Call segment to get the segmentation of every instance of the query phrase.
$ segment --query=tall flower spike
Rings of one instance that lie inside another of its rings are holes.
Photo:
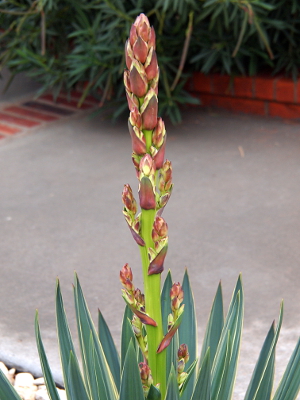
[[[144,14],[140,14],[136,19],[130,30],[129,38],[125,45],[125,59],[127,69],[124,73],[124,82],[130,114],[128,124],[132,142],[132,158],[139,184],[138,192],[141,211],[138,217],[134,218],[131,212],[124,208],[123,213],[133,236],[140,246],[145,292],[145,306],[141,306],[139,294],[129,297],[123,292],[123,297],[129,306],[142,323],[156,326],[156,329],[146,326],[148,342],[148,355],[147,364],[152,369],[154,385],[160,384],[161,395],[164,399],[166,392],[166,354],[157,355],[156,351],[164,335],[161,308],[159,304],[160,299],[152,293],[159,293],[160,283],[160,277],[154,276],[162,272],[168,244],[167,232],[162,232],[167,226],[162,219],[156,220],[170,196],[166,186],[166,181],[163,177],[161,184],[166,190],[156,190],[160,180],[158,170],[163,169],[166,136],[164,124],[158,116],[158,91],[159,71],[155,46],[155,31]],[[173,334],[171,330],[162,348]],[[178,321],[172,324],[172,329],[176,329]],[[139,302],[139,310],[135,306],[135,302]],[[139,334],[140,326],[134,326]],[[159,226],[159,221],[163,222],[163,226]],[[152,239],[152,227],[155,231]],[[140,343],[141,350],[144,343]],[[143,311],[147,310],[149,316]]]

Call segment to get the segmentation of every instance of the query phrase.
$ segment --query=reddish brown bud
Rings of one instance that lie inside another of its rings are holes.
[[[149,22],[147,18],[147,16],[142,23],[137,26],[137,31],[138,33],[144,41],[148,42],[149,36],[150,27]]]
[[[129,119],[128,124],[128,126],[131,137],[132,143],[132,149],[135,154],[140,155],[144,155],[146,152],[146,145],[145,138],[143,132],[136,127],[137,126],[132,126]]]
[[[141,362],[139,365],[141,379],[145,397],[147,397],[150,387],[153,383],[153,379],[152,377],[150,368],[146,362]]]
[[[133,56],[139,61],[144,64],[147,58],[148,52],[148,47],[146,42],[139,36],[138,37],[132,48],[133,52]]]
[[[139,102],[137,98],[134,94],[129,92],[126,89],[126,95],[128,103],[129,110],[131,110],[135,107],[137,107],[139,106]]]
[[[135,62],[135,64],[131,66],[130,75],[130,85],[132,93],[138,97],[144,97],[147,91],[148,87],[147,77],[145,73],[145,71],[144,73],[140,67],[138,72],[138,70]]]
[[[142,125],[142,119],[138,109],[138,107],[133,107],[131,110],[129,118],[130,124],[133,126],[135,126],[140,129]]]
[[[137,39],[137,35],[136,26],[133,24],[131,27],[130,32],[129,39],[131,47],[132,47]]]
[[[134,215],[136,214],[137,210],[137,204],[135,200],[133,195],[132,190],[129,184],[125,184],[124,187],[122,194],[122,199],[123,203],[128,211],[129,211]]]
[[[168,245],[167,243],[166,243],[159,252],[154,259],[150,262],[148,270],[148,275],[158,274],[162,272],[164,269],[164,261],[167,253]]]
[[[127,278],[132,281],[133,280],[133,276],[132,271],[127,262],[123,267],[120,272],[120,277],[125,279],[127,279]]]
[[[163,218],[159,216],[156,216],[153,226],[152,234],[152,238],[154,242],[158,242],[156,241],[166,238],[168,234],[168,228],[167,224]]]
[[[136,27],[136,31],[138,35],[142,37],[146,42],[148,42],[150,31],[150,26],[149,21],[146,15],[142,13],[135,19],[134,26]]]
[[[161,117],[160,116],[157,120],[157,124],[153,132],[152,137],[152,142],[154,146],[158,149],[161,147],[164,142],[166,134],[165,126],[163,121]]]
[[[147,130],[153,130],[155,127],[157,123],[158,101],[157,96],[154,90],[150,89],[146,95],[144,101],[143,105],[141,107],[141,112],[143,128]]]
[[[145,306],[144,294],[141,293],[140,289],[137,288],[134,292],[134,296],[136,300],[141,306]]]
[[[134,287],[132,282],[133,278],[133,275],[131,269],[128,265],[129,264],[125,264],[121,270],[120,273],[120,280],[122,284],[128,291],[129,292],[128,295],[130,295],[130,292],[134,291]]]
[[[157,169],[161,169],[163,165],[164,161],[165,153],[165,147],[166,141],[165,139],[162,145],[156,153],[153,158]]]
[[[180,303],[182,302],[184,297],[184,293],[180,283],[174,283],[171,288],[170,292],[170,296],[171,300],[178,299]]]
[[[147,59],[145,63],[145,70],[147,77],[149,81],[153,79],[157,76],[158,76],[159,70],[158,66],[157,57],[155,50],[152,47],[147,57]]]
[[[153,185],[151,181],[148,176],[143,176],[140,181],[139,191],[140,207],[145,210],[154,209],[156,208],[156,202],[154,190]]]
[[[182,359],[184,360],[184,363],[187,363],[189,359],[189,357],[188,346],[185,344],[181,344],[178,350],[178,358],[179,360]]]
[[[170,161],[168,160],[166,160],[160,170],[159,187],[159,189],[161,192],[165,192],[171,189],[172,185],[172,166]]]

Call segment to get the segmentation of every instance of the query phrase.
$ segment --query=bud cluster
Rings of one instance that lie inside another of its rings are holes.
[[[172,314],[169,314],[168,319],[168,329],[171,329],[175,323],[183,313],[184,309],[184,304],[182,304],[183,299],[184,297],[184,293],[180,283],[174,283],[171,288],[170,290],[170,294],[171,304]]]
[[[145,309],[145,300],[144,296],[139,289],[135,289],[132,281],[133,277],[131,269],[126,263],[120,271],[120,280],[124,288],[122,291],[122,296],[127,304],[133,312],[140,320],[140,322],[148,325],[157,326],[156,322],[146,314]],[[141,325],[135,324],[137,328]]]
[[[126,69],[124,73],[124,82],[130,113],[128,124],[132,143],[132,158],[140,184],[139,185],[139,198],[141,208],[146,210],[155,209],[161,209],[166,203],[169,196],[165,196],[165,191],[160,195],[156,194],[156,171],[158,171],[164,166],[164,160],[166,137],[166,132],[164,123],[162,119],[157,117],[158,107],[158,101],[157,97],[158,89],[159,71],[155,47],[155,31],[150,25],[148,19],[144,14],[140,14],[135,21],[131,28],[129,38],[125,45],[125,51]],[[164,198],[160,199],[162,195]]]
[[[132,271],[128,264],[125,264],[121,270],[120,273],[120,280],[124,288],[122,291],[123,292],[123,296],[125,295],[128,301],[128,303],[138,310],[145,312],[145,303],[144,296],[138,288],[136,290],[135,288],[132,281],[133,280],[133,276]]]
[[[139,363],[140,376],[141,376],[142,385],[144,392],[145,398],[147,398],[150,387],[153,383],[153,380],[150,367],[148,365],[146,362],[143,362]]]
[[[184,309],[184,305],[182,302],[184,297],[184,293],[180,283],[174,283],[171,288],[170,291],[171,306],[172,312],[168,315],[167,328],[168,331],[161,342],[157,350],[158,353],[162,352],[171,342],[172,339],[180,325],[182,320]],[[184,350],[182,347],[182,358],[186,358],[186,354],[184,354]]]
[[[181,285],[179,282],[173,284],[170,290],[171,306],[172,311],[176,320],[178,317],[182,312],[183,305],[181,304],[183,300],[184,296],[184,293]]]
[[[152,239],[154,243],[154,248],[148,248],[148,255],[150,264],[149,266],[148,273],[149,275],[162,272],[164,267],[164,261],[167,253],[168,245],[168,227],[164,219],[158,215],[157,215],[155,219],[153,224],[152,235]]]
[[[179,387],[183,384],[186,379],[188,375],[184,370],[185,366],[189,359],[188,346],[185,344],[181,344],[178,351],[177,356],[178,354],[177,363],[177,380]]]
[[[139,246],[143,246],[145,245],[144,241],[140,235],[140,219],[141,215],[139,213],[136,217],[137,209],[137,204],[132,192],[132,190],[129,184],[125,184],[122,194],[122,200],[124,205],[123,212],[126,221],[129,227],[133,237]]]

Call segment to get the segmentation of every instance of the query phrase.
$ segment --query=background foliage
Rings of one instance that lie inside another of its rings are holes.
[[[298,0],[154,0],[1,0],[0,4],[0,71],[5,66],[9,68],[13,76],[20,72],[25,72],[42,84],[40,93],[51,88],[55,96],[62,90],[70,90],[79,82],[87,82],[81,102],[87,93],[92,92],[97,95],[101,104],[108,100],[119,105],[115,109],[115,117],[126,108],[122,78],[125,63],[123,54],[124,44],[131,25],[138,14],[144,12],[149,18],[157,33],[157,51],[161,74],[160,85],[160,113],[167,113],[175,123],[180,121],[179,104],[196,101],[184,90],[184,85],[189,73],[196,71],[207,73],[211,71],[218,71],[232,75],[243,74],[253,75],[260,71],[283,72],[297,80],[300,63],[300,49],[297,45],[300,41],[300,4]]]

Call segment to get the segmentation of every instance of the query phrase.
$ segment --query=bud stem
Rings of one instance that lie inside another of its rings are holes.
[[[152,144],[152,130],[148,130],[144,129],[143,132],[145,137],[146,145],[146,152],[149,153],[150,153],[150,148]]]
[[[163,331],[160,295],[161,279],[161,274],[148,275],[149,260],[148,255],[148,248],[150,247],[154,248],[154,243],[152,239],[152,231],[156,210],[142,210],[141,223],[141,235],[145,242],[145,246],[140,247],[141,257],[143,270],[143,274],[145,298],[145,308],[148,315],[156,321],[157,327],[147,325],[146,327],[148,339],[148,363],[151,370],[153,379],[155,384],[159,383],[163,400],[166,390],[166,352],[164,352],[157,354],[157,350],[160,343],[164,336]]]

